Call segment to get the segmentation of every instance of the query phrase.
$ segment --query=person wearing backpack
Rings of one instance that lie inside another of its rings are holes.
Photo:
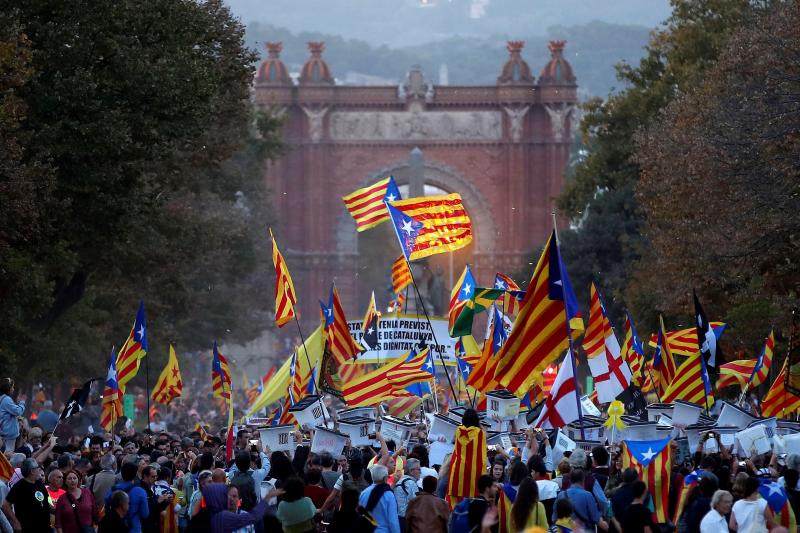
[[[408,504],[416,495],[418,491],[418,487],[417,482],[420,476],[421,468],[419,459],[411,458],[406,461],[405,466],[405,474],[396,483],[394,487],[394,494],[397,501],[397,509],[401,531],[406,531],[406,512]]]
[[[24,394],[17,403],[13,398],[15,387],[14,381],[10,378],[3,378],[0,382],[0,437],[3,441],[4,451],[14,451],[17,439],[20,433],[19,423],[17,417],[21,416],[25,409],[25,399]]]
[[[374,533],[401,533],[397,510],[397,501],[393,492],[387,481],[389,474],[386,466],[377,464],[370,467],[370,473],[374,484],[366,488],[359,497],[359,510],[362,515],[371,517],[375,524]]]
[[[121,473],[122,482],[114,485],[111,489],[106,497],[105,502],[106,509],[111,509],[110,500],[113,493],[118,490],[124,491],[129,497],[129,505],[127,517],[130,522],[132,533],[142,533],[142,523],[149,515],[149,510],[147,494],[144,489],[134,484],[137,476],[138,468],[138,464],[129,462],[122,464]]]
[[[450,533],[466,533],[477,532],[481,530],[481,525],[485,514],[490,507],[495,503],[497,496],[497,488],[491,476],[484,474],[478,480],[478,487],[479,495],[474,498],[466,498],[462,500],[456,505],[451,514],[448,529]],[[490,528],[493,533],[497,533],[498,529],[498,525],[496,524]]]

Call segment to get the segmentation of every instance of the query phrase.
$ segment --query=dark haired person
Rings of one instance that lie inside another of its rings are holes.
[[[437,479],[433,476],[426,476],[422,481],[422,490],[410,501],[406,510],[406,522],[407,526],[406,533],[446,533],[450,511],[448,504],[436,495]]]
[[[633,501],[625,510],[622,516],[618,518],[624,533],[656,533],[656,528],[652,521],[652,513],[644,503],[648,497],[647,484],[641,480],[637,480],[631,484],[631,489],[633,497]]]
[[[513,531],[524,531],[530,527],[539,527],[546,530],[549,526],[545,508],[543,504],[539,501],[538,487],[536,481],[527,476],[521,483],[517,491],[517,495],[511,509],[511,522],[513,527]]]
[[[97,533],[129,533],[131,529],[130,521],[127,519],[127,515],[129,506],[129,498],[127,493],[121,490],[111,493],[104,517],[101,519]]]
[[[304,495],[305,486],[301,478],[295,477],[291,477],[286,482],[283,488],[285,492],[281,501],[278,506],[277,517],[280,520],[284,533],[304,533],[313,532],[315,529],[314,517],[316,513],[316,508],[312,500]]]
[[[121,474],[122,482],[116,484],[112,487],[110,492],[105,501],[106,508],[110,508],[110,499],[112,494],[118,490],[124,491],[128,494],[130,502],[127,517],[130,522],[132,533],[141,533],[142,529],[142,523],[149,515],[148,499],[146,491],[141,487],[135,485],[138,468],[137,463],[123,463],[120,474]]]

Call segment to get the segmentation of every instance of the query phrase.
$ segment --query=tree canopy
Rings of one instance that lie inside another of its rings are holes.
[[[243,45],[244,30],[220,0],[128,0],[121,2],[88,0],[66,3],[32,0],[25,2],[0,2],[1,33],[0,124],[0,185],[5,200],[0,204],[0,251],[3,266],[0,275],[0,319],[5,326],[0,355],[4,369],[23,377],[28,373],[46,377],[69,367],[73,373],[99,372],[106,364],[109,348],[124,341],[140,298],[145,299],[148,321],[166,353],[166,340],[177,342],[184,350],[207,346],[215,335],[244,341],[268,325],[266,311],[270,300],[256,290],[269,263],[265,232],[269,219],[262,163],[278,150],[276,118],[255,114],[248,100],[256,53]]]

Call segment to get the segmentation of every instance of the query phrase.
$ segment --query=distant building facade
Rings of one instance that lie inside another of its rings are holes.
[[[357,317],[367,302],[358,302],[359,242],[354,223],[344,208],[341,196],[390,174],[402,185],[409,187],[412,195],[422,194],[422,183],[412,183],[409,168],[409,152],[418,146],[423,154],[424,186],[447,192],[459,192],[473,220],[475,237],[468,258],[481,285],[492,282],[495,271],[517,272],[531,259],[524,256],[550,233],[553,201],[564,184],[577,102],[577,83],[571,67],[563,55],[565,41],[550,41],[551,58],[536,79],[522,55],[523,41],[510,41],[507,46],[509,56],[494,86],[433,85],[414,67],[400,86],[365,86],[337,85],[323,57],[324,43],[309,42],[310,56],[294,83],[280,57],[281,43],[267,43],[268,57],[260,66],[255,81],[255,103],[285,117],[283,137],[288,149],[284,156],[269,165],[265,176],[281,224],[276,234],[294,278],[303,317],[315,320],[318,314],[317,300],[326,297],[331,280],[335,280],[349,315]],[[387,257],[387,273],[393,257]]]

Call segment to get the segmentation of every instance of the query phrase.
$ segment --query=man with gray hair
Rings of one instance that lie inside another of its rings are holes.
[[[386,466],[377,464],[370,467],[373,484],[365,489],[359,497],[359,505],[372,515],[377,524],[375,533],[401,533],[398,517],[397,501],[391,488],[387,483],[388,473]]]
[[[116,474],[117,462],[115,456],[109,452],[101,456],[99,464],[101,471],[87,478],[86,486],[93,494],[96,507],[100,510],[103,506],[105,499],[111,488],[116,482]]]
[[[394,487],[394,494],[397,501],[397,509],[401,531],[406,531],[405,517],[408,504],[416,495],[418,491],[418,487],[417,482],[420,477],[421,471],[421,465],[419,460],[415,458],[411,458],[406,461],[404,474]]]

